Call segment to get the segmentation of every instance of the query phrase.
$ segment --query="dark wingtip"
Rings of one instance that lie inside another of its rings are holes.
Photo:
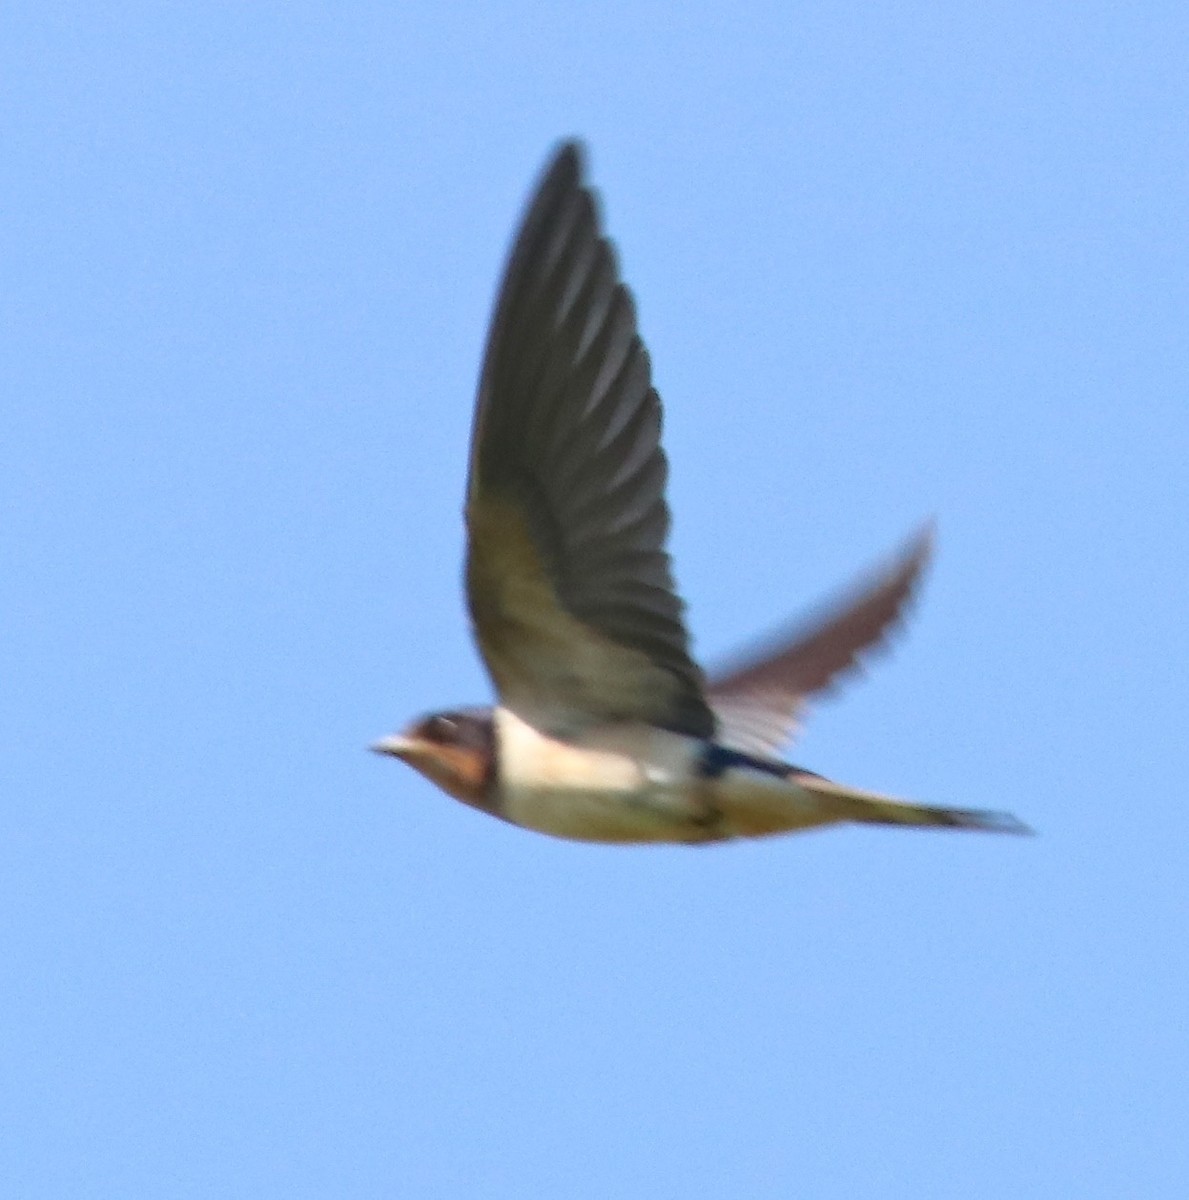
[[[576,181],[584,177],[587,154],[585,144],[580,138],[572,136],[560,140],[555,146],[549,158],[544,174],[548,176],[563,173]]]
[[[905,543],[903,560],[923,564],[929,561],[935,553],[938,533],[938,522],[936,516],[930,516]]]

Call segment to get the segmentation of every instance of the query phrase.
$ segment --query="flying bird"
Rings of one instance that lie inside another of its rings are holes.
[[[582,147],[571,141],[559,146],[539,181],[511,250],[490,328],[478,387],[465,504],[467,536],[466,591],[475,639],[499,697],[496,706],[460,708],[425,716],[371,748],[405,761],[459,801],[516,825],[563,838],[606,843],[703,843],[789,832],[845,822],[1017,832],[1027,828],[1008,814],[914,804],[844,786],[781,760],[778,754],[797,729],[807,703],[855,667],[901,617],[931,553],[932,532],[924,529],[888,564],[815,618],[777,635],[709,679],[693,659],[666,547],[670,516],[665,497],[667,462],[661,446],[661,408],[629,291],[620,280],[614,248],[602,231],[597,197],[585,181]]]

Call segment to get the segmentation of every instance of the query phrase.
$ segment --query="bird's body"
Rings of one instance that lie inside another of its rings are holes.
[[[495,721],[501,754],[498,765],[502,815],[517,824],[557,836],[587,841],[697,843],[802,828],[823,822],[822,806],[797,782],[796,772],[736,753],[731,762],[719,761],[717,744],[639,723],[599,726],[571,742],[548,737],[507,710],[496,710]]]
[[[506,708],[440,713],[424,720],[409,733],[387,739],[376,748],[404,758],[461,801],[522,827],[572,840],[612,843],[662,842],[692,844],[797,831],[844,821],[1009,831],[1023,828],[1004,814],[912,804],[838,785],[815,774],[771,758],[753,756],[709,739],[700,739],[643,723],[599,724],[579,736],[551,737]]]
[[[1019,832],[1025,827],[1004,814],[912,804],[838,785],[778,758],[810,697],[827,689],[895,624],[918,581],[931,549],[931,531],[918,535],[897,559],[817,619],[781,635],[708,681],[692,658],[665,547],[670,515],[663,495],[668,466],[660,446],[661,409],[627,289],[619,281],[612,247],[600,231],[595,196],[583,183],[579,148],[563,144],[540,181],[510,256],[492,324],[479,390],[467,494],[467,593],[476,639],[500,697],[497,707],[437,713],[374,746],[403,759],[460,801],[522,827],[569,839],[618,843],[699,843],[772,834],[849,821]]]

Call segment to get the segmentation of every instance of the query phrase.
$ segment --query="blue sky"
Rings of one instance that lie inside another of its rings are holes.
[[[357,4],[8,5],[0,45],[0,395],[0,731],[4,829],[0,842],[0,1179],[13,1197],[294,1197],[1183,1197],[1189,1185],[1188,903],[1189,281],[1189,14],[1181,4]],[[939,557],[907,637],[858,684],[818,710],[794,760],[849,782],[942,803],[1012,809],[1040,831],[1031,841],[860,829],[706,849],[612,849],[554,842],[469,812],[363,747],[413,714],[490,694],[467,635],[460,587],[461,495],[473,388],[489,305],[520,205],[552,144],[583,135],[665,400],[676,564],[698,650],[709,661],[851,580],[930,514],[939,520]]]

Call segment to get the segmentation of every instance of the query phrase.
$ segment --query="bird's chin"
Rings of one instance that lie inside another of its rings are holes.
[[[370,748],[375,752],[400,759],[453,797],[475,807],[488,809],[488,761],[483,754],[465,748],[437,745],[398,735],[382,738]]]

